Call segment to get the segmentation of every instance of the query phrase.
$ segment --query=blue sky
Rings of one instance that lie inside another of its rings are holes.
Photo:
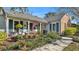
[[[39,16],[37,17],[42,17],[43,18],[46,13],[51,12],[57,12],[58,10],[57,9],[59,8],[55,7],[28,7],[29,12],[33,14],[31,15]],[[8,7],[7,7],[5,8],[7,12],[10,8]]]
[[[45,14],[49,12],[57,12],[58,10],[57,9],[59,8],[51,7],[31,7],[29,8],[28,8],[31,13],[36,16],[43,17],[44,17]]]

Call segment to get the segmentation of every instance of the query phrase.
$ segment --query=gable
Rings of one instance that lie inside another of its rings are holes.
[[[70,20],[70,16],[66,14],[60,19],[62,23],[63,22],[68,22]]]

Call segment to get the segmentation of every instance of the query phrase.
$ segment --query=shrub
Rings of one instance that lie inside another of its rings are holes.
[[[45,39],[46,43],[53,43],[51,42],[56,40],[57,39],[53,39],[49,37],[48,37],[46,38]]]
[[[77,30],[75,35],[78,36],[79,36],[79,27],[78,25]]]
[[[23,47],[25,44],[25,40],[20,40],[16,42],[20,47]]]
[[[75,35],[78,36],[79,36],[79,31],[77,31]]]
[[[20,24],[17,24],[16,26],[18,33],[20,33],[19,29],[20,31],[20,28],[24,27]]]
[[[31,41],[27,41],[26,43],[26,47],[32,47],[33,46],[33,42]]]
[[[23,36],[24,35],[20,35],[20,34],[16,36],[15,37],[16,40],[24,39]]]
[[[0,51],[6,51],[7,50],[5,46],[0,46]]]
[[[67,28],[64,32],[64,34],[68,36],[72,36],[76,33],[77,29],[73,27],[69,27],[71,28]]]
[[[8,35],[4,32],[0,32],[0,40],[2,41],[6,40],[7,36]]]
[[[58,33],[54,32],[49,32],[47,35],[47,37],[51,38],[52,40],[57,39],[61,39],[61,38]]]
[[[43,36],[41,35],[39,36],[37,36],[39,37],[35,39],[35,45],[40,46],[44,45],[46,42],[45,38],[46,39],[44,36],[43,34]]]
[[[77,36],[73,36],[73,41],[78,42],[79,42],[79,37]]]
[[[23,37],[24,39],[28,39],[28,35],[26,33]]]
[[[6,48],[2,48],[0,49],[5,51],[6,49],[6,51],[9,50],[20,50],[25,44],[26,43],[22,40],[17,41],[16,43],[6,46],[4,47]]]
[[[28,46],[29,49],[27,50],[32,50],[34,48],[39,47],[47,43],[45,39],[44,35],[40,34],[38,37],[32,40],[27,40],[26,43],[26,49]]]
[[[21,28],[24,27],[20,24],[17,24],[16,27],[17,28]]]
[[[16,50],[20,49],[20,46],[18,44],[14,44],[9,46],[5,49],[8,50]]]

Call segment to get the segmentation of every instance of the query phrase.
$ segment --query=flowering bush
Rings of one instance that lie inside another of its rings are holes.
[[[4,32],[0,32],[0,41],[6,40],[7,36],[8,35]]]
[[[72,27],[68,28],[64,31],[65,36],[66,35],[71,36],[75,34],[77,30],[76,28]]]

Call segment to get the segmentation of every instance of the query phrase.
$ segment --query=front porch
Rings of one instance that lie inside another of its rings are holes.
[[[17,33],[17,29],[16,26],[17,24],[21,24],[23,26],[20,30],[19,28],[20,34],[22,34],[24,35],[26,32],[28,34],[39,31],[41,32],[45,29],[45,25],[43,23],[35,21],[24,20],[16,19],[8,19],[7,22],[7,24],[6,28],[7,34],[16,33]]]

